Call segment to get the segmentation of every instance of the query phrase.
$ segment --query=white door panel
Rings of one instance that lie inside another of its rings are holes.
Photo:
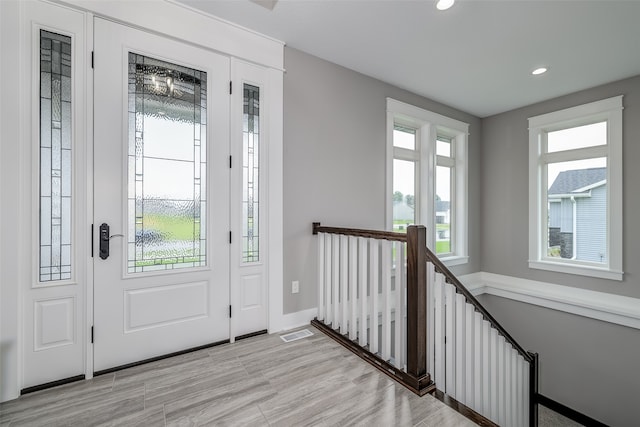
[[[240,336],[268,329],[268,294],[267,267],[268,263],[267,205],[266,188],[268,141],[268,120],[265,99],[269,95],[266,91],[267,72],[264,68],[238,60],[233,60],[232,67],[234,78],[234,92],[232,100],[232,119],[231,150],[234,158],[231,182],[231,218],[234,237],[231,252],[232,304],[234,308],[232,322],[232,336]]]
[[[104,260],[96,255],[94,263],[94,317],[95,321],[94,372],[224,340],[229,339],[229,208],[229,150],[229,59],[193,46],[100,19],[95,19],[95,88],[94,195],[96,239],[100,239],[99,228],[104,222],[110,226],[109,256]]]
[[[21,388],[26,389],[55,381],[78,377],[85,373],[84,359],[86,339],[84,312],[86,265],[88,257],[88,226],[84,212],[87,189],[83,178],[86,173],[84,130],[86,111],[83,95],[85,83],[85,51],[84,18],[82,13],[43,2],[23,2],[21,6],[24,19],[22,29],[24,70],[31,70],[24,77],[23,93],[32,95],[23,98],[28,121],[23,133],[26,152],[32,159],[30,177],[25,181],[33,192],[24,195],[27,202],[25,221],[26,228],[25,245],[27,250],[22,298],[24,324],[22,346],[24,364]]]

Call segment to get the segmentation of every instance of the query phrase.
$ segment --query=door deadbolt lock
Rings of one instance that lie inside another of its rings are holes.
[[[109,256],[110,226],[106,223],[102,223],[99,228],[99,255],[102,260],[107,259]]]
[[[108,224],[102,223],[99,228],[99,255],[102,260],[109,258],[109,243],[112,238],[117,237],[124,237],[124,234],[118,234],[110,235],[110,228]]]

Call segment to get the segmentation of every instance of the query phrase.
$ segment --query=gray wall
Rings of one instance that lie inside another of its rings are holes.
[[[638,426],[637,406],[640,394],[640,372],[637,368],[640,351],[640,330],[618,326],[613,324],[489,295],[482,295],[478,299],[524,348],[539,353],[540,378],[539,389],[541,394],[608,425],[615,426]]]
[[[285,48],[284,108],[284,313],[316,307],[316,242],[311,233],[311,223],[316,220],[328,225],[384,229],[385,196],[386,97],[391,97],[469,123],[469,223],[470,263],[455,269],[456,274],[484,271],[619,294],[640,298],[640,265],[632,263],[640,249],[640,225],[636,226],[633,220],[640,207],[640,198],[634,196],[634,183],[640,183],[640,168],[634,168],[634,160],[640,160],[640,121],[633,119],[640,115],[640,76],[480,120],[472,116],[296,50]],[[528,117],[613,96],[624,94],[624,174],[625,280],[620,282],[528,269]],[[541,393],[601,421],[614,425],[632,425],[640,381],[634,362],[640,352],[640,331],[496,297],[484,296],[483,300],[489,309],[526,348],[539,352],[541,359]],[[292,280],[300,280],[300,294],[290,294]]]
[[[294,49],[285,48],[284,109],[284,312],[289,313],[316,307],[316,242],[311,233],[312,222],[318,221],[326,225],[378,229],[385,229],[386,96],[469,123],[469,163],[470,263],[455,270],[460,274],[477,271],[479,267],[479,217],[472,214],[478,211],[480,204],[480,119]],[[300,294],[291,294],[292,280],[300,280]]]
[[[640,159],[640,120],[640,76],[638,76],[487,118],[482,121],[482,143],[481,270],[494,273],[640,298],[640,265],[637,261],[640,250],[640,225],[637,221],[640,205],[637,188],[640,183],[640,169],[635,165]],[[528,117],[624,94],[623,104],[624,198],[623,216],[624,236],[623,282],[528,269]],[[637,361],[640,354],[640,330],[630,328],[491,296],[482,298],[489,310],[524,347],[539,353],[541,362],[541,393],[559,402],[610,425],[638,425],[636,405],[640,394],[640,374],[637,368]]]
[[[637,195],[637,187],[640,183],[640,169],[636,165],[640,159],[640,119],[640,76],[639,76],[487,118],[482,120],[482,136],[481,167],[482,171],[481,244],[481,270],[494,273],[640,298],[640,265],[637,261],[637,255],[640,251],[640,224],[637,220],[640,209],[640,199]],[[603,99],[624,94],[623,126],[624,188],[623,199],[624,253],[623,266],[625,273],[623,282],[536,270],[528,268],[528,117]]]

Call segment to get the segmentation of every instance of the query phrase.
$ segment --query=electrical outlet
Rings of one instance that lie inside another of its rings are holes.
[[[291,292],[294,294],[299,293],[299,281],[292,281],[292,288]]]

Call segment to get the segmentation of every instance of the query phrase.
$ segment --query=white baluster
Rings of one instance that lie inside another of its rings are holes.
[[[456,400],[464,404],[466,401],[466,384],[467,379],[466,366],[466,358],[469,351],[466,346],[466,337],[469,335],[466,329],[466,304],[464,295],[460,294],[455,294],[456,309],[455,328],[455,380]]]
[[[381,356],[383,360],[388,361],[391,357],[391,282],[392,264],[391,260],[392,254],[392,243],[387,240],[382,240],[381,245],[382,285],[381,299],[382,319],[381,344]]]
[[[514,391],[513,383],[512,366],[512,362],[514,358],[513,353],[513,347],[508,342],[505,346],[505,401],[506,415],[504,425],[514,425],[513,395]]]
[[[514,349],[508,342],[505,346],[505,379],[504,377],[505,387],[504,391],[506,412],[504,424],[510,426],[514,425],[513,410],[513,396],[516,388],[513,385],[513,379]]]
[[[529,421],[529,404],[528,404],[530,397],[530,387],[529,389],[530,374],[529,363],[525,362],[523,364],[523,371],[524,369],[523,376],[524,379],[523,384],[523,402],[524,408],[523,406],[524,421],[523,425],[528,425]]]
[[[524,362],[523,357],[519,355],[517,359],[517,412],[518,414],[517,425],[523,426],[525,425],[524,412],[524,395],[523,391],[524,385],[524,368],[523,370]]]
[[[356,340],[357,336],[357,318],[358,314],[357,297],[357,290],[358,282],[357,284],[358,263],[357,252],[358,248],[357,245],[358,239],[351,235],[349,238],[349,305],[350,314],[349,327],[349,338],[352,340]]]
[[[505,338],[502,336],[498,336],[498,362],[497,360],[498,367],[498,411],[497,422],[501,425],[505,425],[506,419],[506,400],[505,393],[506,389],[505,374],[506,365],[505,358]]]
[[[483,336],[483,319],[481,314],[477,312],[474,312],[474,349],[475,347],[474,356],[474,404],[473,408],[477,413],[482,413],[483,380],[484,356],[484,352],[483,345],[484,341]]]
[[[490,412],[488,416],[492,421],[497,422],[498,416],[498,364],[498,331],[492,327],[490,331],[490,404]]]
[[[444,299],[445,299],[443,286],[444,282],[444,277],[439,273],[435,274],[434,288],[435,320],[434,318],[435,336],[434,346],[435,354],[435,359],[434,380],[437,387],[446,393],[445,372],[445,359],[446,355],[445,350],[445,314]]]
[[[339,302],[340,292],[339,286],[340,260],[340,247],[339,243],[340,239],[340,235],[334,235],[332,240],[333,258],[332,292],[332,300],[333,315],[332,328],[336,331],[340,325],[340,306]]]
[[[407,303],[408,299],[407,292],[408,292],[407,285],[407,272],[406,268],[407,262],[407,255],[406,246],[403,244],[401,245],[403,254],[402,258],[403,262],[403,268],[401,304],[401,317],[400,315],[402,330],[402,340],[401,344],[402,364],[403,369],[406,371],[407,365],[407,346],[408,341],[407,334],[408,336],[407,321]]]
[[[455,346],[456,342],[455,330],[456,332],[455,317],[455,301],[455,289],[453,285],[445,283],[444,287],[445,293],[445,358],[446,392],[455,399],[457,399],[455,387],[456,382],[456,372],[455,370],[456,364],[455,356],[456,350]]]
[[[325,253],[324,248],[324,233],[318,233],[317,238],[317,259],[318,257],[317,266],[317,293],[318,307],[317,318],[319,321],[323,321],[325,316],[324,315],[324,273],[325,269],[324,260]]]
[[[491,327],[489,322],[485,320],[482,321],[483,337],[482,335],[483,343],[483,364],[482,368],[483,380],[482,410],[481,414],[488,416],[490,413],[490,396],[491,398],[490,373],[491,366],[490,362],[491,358],[490,341],[490,333]]]
[[[375,354],[378,352],[379,342],[378,338],[379,333],[378,328],[379,323],[378,319],[379,309],[379,279],[379,244],[377,240],[373,239],[369,239],[370,255],[369,263],[370,267],[369,282],[370,280],[370,304],[369,327],[370,338],[369,343],[369,351]]]
[[[358,256],[358,265],[359,269],[358,284],[360,303],[359,338],[359,342],[360,346],[364,347],[368,345],[367,332],[368,302],[367,290],[368,286],[367,269],[367,239],[360,237],[358,240],[359,251]]]
[[[333,314],[332,305],[333,301],[332,296],[332,265],[333,261],[332,252],[332,245],[333,235],[327,233],[325,236],[325,272],[324,276],[325,280],[325,324],[330,325],[333,319]]]
[[[346,334],[347,332],[349,315],[348,311],[349,307],[348,299],[348,271],[349,267],[348,260],[348,239],[346,235],[340,235],[340,299],[341,313],[340,334]]]
[[[435,271],[433,263],[427,261],[427,317],[427,371],[432,374],[435,383],[435,329]]]
[[[474,381],[475,377],[474,366],[476,353],[475,352],[475,310],[472,304],[466,303],[465,306],[465,315],[466,327],[465,346],[466,350],[465,355],[465,371],[466,375],[465,384],[465,398],[466,402],[463,402],[467,407],[474,408]]]
[[[404,366],[406,345],[403,341],[403,329],[404,319],[403,315],[404,307],[404,302],[403,298],[405,274],[404,249],[404,242],[394,242],[395,252],[395,319],[395,333],[394,352],[395,366],[401,370]]]

